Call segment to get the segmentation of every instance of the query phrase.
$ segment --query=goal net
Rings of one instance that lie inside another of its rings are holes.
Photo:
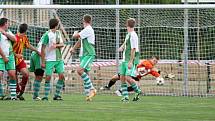
[[[70,47],[78,40],[73,39],[72,36],[73,32],[77,30],[79,31],[83,29],[82,22],[82,18],[84,14],[91,14],[93,17],[93,23],[92,25],[95,31],[96,41],[96,58],[93,64],[90,74],[94,84],[97,89],[108,84],[109,81],[113,75],[117,74],[119,63],[122,58],[122,53],[117,52],[117,47],[123,43],[126,33],[125,20],[131,17],[136,19],[137,24],[135,29],[139,37],[139,44],[141,52],[141,60],[155,56],[159,56],[161,59],[156,66],[164,77],[168,74],[174,74],[175,78],[165,78],[165,82],[163,86],[157,86],[155,78],[149,75],[141,78],[141,87],[145,95],[215,95],[215,41],[215,9],[203,7],[200,5],[192,5],[186,9],[181,5],[175,5],[175,8],[163,5],[149,6],[130,6],[130,8],[125,6],[104,6],[100,5],[94,6],[66,6],[62,7],[61,5],[42,5],[43,9],[41,9],[37,6],[33,6],[26,8],[10,8],[9,6],[1,9],[1,14],[9,19],[11,24],[10,29],[15,33],[17,32],[17,28],[20,23],[27,23],[29,27],[27,34],[32,45],[36,46],[43,33],[48,30],[48,22],[50,18],[56,18],[60,20],[61,24],[60,29],[63,35],[64,41],[66,45],[62,50],[64,60],[66,68],[65,77],[65,89],[64,93],[82,93],[83,88],[81,79],[79,77],[76,73],[76,68],[79,62],[78,51],[73,56],[69,52]],[[107,91],[99,91],[99,93],[112,93],[119,88],[120,80],[117,84]],[[27,89],[31,93],[33,78],[33,74],[32,73]],[[54,90],[57,78],[57,75],[54,75],[52,81],[52,89]],[[26,50],[24,54],[25,59],[29,61],[30,51]],[[116,56],[119,54],[119,58]]]

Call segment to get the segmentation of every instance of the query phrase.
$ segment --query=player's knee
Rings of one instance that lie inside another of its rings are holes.
[[[17,80],[15,73],[14,75],[12,74],[8,76],[11,78],[9,79],[13,80]]]
[[[84,71],[85,70],[79,67],[77,70],[77,73],[80,75],[82,75]]]
[[[35,79],[39,81],[42,81],[43,77],[44,76],[36,76]]]
[[[46,82],[47,80],[50,81],[51,80],[51,76],[47,75],[46,78]]]
[[[26,72],[22,74],[24,77],[29,77],[29,73],[27,72]]]
[[[64,78],[65,78],[63,74],[59,74],[59,80],[64,80]]]
[[[39,77],[39,76],[43,77],[44,73],[44,70],[42,69],[36,69],[35,71],[35,75]]]

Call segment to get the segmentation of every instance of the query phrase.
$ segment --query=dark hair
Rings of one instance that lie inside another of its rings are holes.
[[[7,23],[8,19],[6,18],[0,18],[0,26],[3,26]]]
[[[127,20],[127,26],[131,28],[135,28],[134,27],[136,23],[135,19],[134,18],[130,18],[128,19]]]
[[[85,14],[83,18],[84,22],[89,23],[91,23],[92,20],[92,16],[88,14],[86,14],[86,16]]]
[[[27,31],[28,27],[29,26],[25,23],[24,23],[20,25],[19,28],[19,32],[21,33],[25,33]]]
[[[160,60],[159,56],[152,56],[152,60],[154,58],[158,60]]]
[[[54,18],[55,19],[50,19],[49,24],[49,28],[52,29],[54,29],[57,25],[58,27],[59,21],[58,20]]]

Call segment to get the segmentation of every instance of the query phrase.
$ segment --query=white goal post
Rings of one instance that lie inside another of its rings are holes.
[[[6,8],[15,9],[49,9],[204,9],[215,8],[215,4],[166,4],[162,5],[0,5],[0,9],[8,9]]]

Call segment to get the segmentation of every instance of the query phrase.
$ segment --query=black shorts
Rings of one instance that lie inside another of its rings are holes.
[[[135,80],[136,81],[140,81],[140,79],[136,77],[131,76],[131,78]],[[120,79],[120,74],[118,72],[118,76]]]

